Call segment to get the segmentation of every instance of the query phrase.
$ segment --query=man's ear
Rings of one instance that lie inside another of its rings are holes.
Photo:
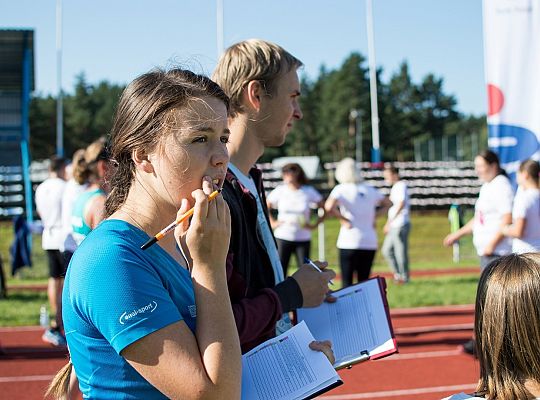
[[[132,158],[134,162],[136,168],[141,170],[147,173],[154,173],[154,167],[150,158],[148,154],[144,150],[140,149],[136,149],[132,151]]]
[[[264,88],[259,81],[254,80],[249,82],[245,89],[244,96],[248,107],[257,112],[260,111],[261,101],[262,98],[265,94]]]

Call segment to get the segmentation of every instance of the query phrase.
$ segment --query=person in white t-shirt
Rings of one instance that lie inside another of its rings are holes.
[[[469,396],[462,393],[446,398],[445,400],[480,399],[514,400],[519,399],[538,399],[540,395],[540,311],[540,253],[523,253],[503,256],[491,262],[483,271],[477,288],[474,329],[476,336],[476,349],[479,365],[480,376],[475,393]]]
[[[476,172],[480,180],[484,182],[480,190],[479,196],[475,206],[474,218],[458,230],[446,236],[443,242],[445,246],[450,246],[462,237],[472,233],[474,245],[480,258],[480,265],[482,269],[497,257],[508,254],[512,251],[512,244],[510,238],[505,238],[501,231],[501,226],[510,224],[512,220],[512,206],[514,193],[510,182],[501,168],[498,157],[495,153],[489,150],[485,150],[475,157],[474,163]]]
[[[504,171],[500,166],[498,156],[490,150],[485,150],[474,158],[475,170],[480,180],[484,182],[480,190],[479,196],[475,206],[474,218],[457,231],[446,236],[443,241],[444,246],[451,246],[462,237],[472,233],[473,237],[473,243],[480,258],[481,271],[491,262],[503,255],[511,253],[512,247],[511,240],[501,233],[501,226],[511,223],[512,217],[513,189]],[[462,350],[469,354],[474,354],[474,338],[463,344]]]
[[[67,343],[61,332],[63,328],[61,309],[63,283],[65,272],[65,264],[63,256],[60,250],[63,246],[64,237],[62,223],[62,197],[65,186],[65,172],[66,160],[61,157],[53,156],[50,160],[48,178],[37,187],[35,194],[36,209],[44,228],[42,235],[42,248],[46,251],[49,269],[48,289],[47,293],[51,311],[55,316],[54,323],[46,330],[42,336],[43,341],[61,347]]]
[[[66,269],[73,254],[77,247],[73,234],[72,223],[72,214],[73,206],[76,200],[87,188],[87,179],[82,167],[80,166],[84,159],[85,149],[80,149],[74,152],[71,163],[66,168],[66,179],[67,179],[62,197],[62,220],[64,239],[60,250],[62,251],[66,266]]]
[[[278,213],[276,220],[270,212],[269,215],[276,240],[281,263],[286,277],[291,254],[295,253],[298,266],[304,265],[306,258],[310,258],[311,231],[317,227],[324,217],[319,217],[315,223],[311,223],[311,209],[323,207],[323,197],[314,187],[308,185],[308,180],[302,167],[296,163],[289,163],[282,167],[283,183],[270,192],[267,198],[267,205],[269,209],[277,209]]]
[[[518,191],[515,196],[512,214],[513,221],[511,225],[504,225],[501,229],[502,234],[513,239],[512,244],[512,250],[514,253],[535,252],[540,251],[540,184],[539,179],[540,169],[540,165],[537,161],[531,160],[525,160],[520,166],[517,176],[519,187]]]
[[[335,176],[339,184],[334,187],[325,204],[326,213],[337,216],[340,220],[341,226],[337,240],[343,288],[352,285],[355,273],[358,282],[368,279],[378,245],[377,236],[375,228],[376,209],[386,201],[384,195],[371,186],[362,182],[360,173],[355,166],[355,161],[351,158],[345,158],[337,165]]]
[[[389,264],[394,274],[394,281],[397,283],[407,283],[409,280],[409,271],[408,240],[411,227],[409,213],[409,198],[407,185],[404,181],[400,179],[399,170],[395,167],[389,164],[385,166],[383,173],[385,181],[392,186],[389,198],[392,204],[388,212],[388,218],[384,227],[385,239],[382,246],[382,253]]]

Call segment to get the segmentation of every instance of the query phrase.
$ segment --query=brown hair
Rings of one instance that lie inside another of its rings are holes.
[[[494,152],[490,150],[485,150],[481,152],[476,156],[483,158],[487,164],[492,165],[496,164],[497,170],[497,175],[502,175],[507,176],[506,172],[500,165],[500,161],[498,155]]]
[[[221,57],[212,77],[223,89],[230,98],[231,102],[231,116],[244,112],[241,102],[242,93],[246,85],[252,81],[260,81],[268,94],[273,94],[276,80],[293,69],[297,69],[303,65],[301,61],[279,46],[273,43],[258,39],[251,39],[231,45]]]
[[[399,169],[391,164],[389,163],[388,163],[384,165],[384,170],[389,172],[395,175],[399,175]]]
[[[130,189],[134,176],[135,168],[132,158],[132,151],[141,148],[150,153],[168,132],[167,125],[171,116],[171,112],[186,106],[191,99],[209,96],[222,100],[228,111],[229,105],[228,98],[220,87],[207,77],[183,69],[172,69],[168,71],[157,69],[140,76],[130,83],[123,92],[117,108],[110,136],[110,154],[114,166],[110,180],[110,192],[106,201],[105,210],[106,216],[110,216],[124,203]]]
[[[87,182],[88,179],[86,165],[85,160],[84,162],[85,149],[79,149],[74,152],[72,159],[72,164],[73,168],[72,172],[74,180],[81,185]]]
[[[287,163],[289,164],[285,164],[282,168],[282,174],[288,173],[291,174],[299,185],[305,185],[308,183],[308,179],[306,176],[304,171],[300,165],[296,163]]]
[[[489,399],[533,399],[534,397],[525,387],[525,381],[540,382],[540,312],[540,253],[527,253],[522,255],[514,254],[504,256],[492,262],[482,273],[477,290],[475,317],[476,348],[480,367],[480,378],[476,391]]]
[[[64,169],[66,167],[67,161],[65,158],[54,155],[49,160],[49,171],[58,174],[60,174]]]
[[[81,185],[87,182],[98,182],[101,178],[98,171],[97,164],[100,160],[108,160],[109,158],[107,149],[106,140],[103,136],[88,145],[85,149],[78,150],[74,153],[73,160],[73,177]]]
[[[529,159],[524,161],[520,164],[519,171],[522,172],[526,172],[535,182],[538,186],[540,183],[540,165],[538,162],[534,160]]]

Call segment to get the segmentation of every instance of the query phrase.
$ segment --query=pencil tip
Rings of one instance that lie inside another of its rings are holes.
[[[157,240],[157,239],[154,235],[154,237],[142,245],[141,248],[143,250],[145,250],[158,241]]]

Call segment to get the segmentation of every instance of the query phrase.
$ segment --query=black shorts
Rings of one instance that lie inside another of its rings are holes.
[[[46,250],[47,255],[48,259],[49,271],[49,276],[52,278],[61,278],[65,276],[66,269],[65,266],[66,266],[63,254],[58,250]]]

